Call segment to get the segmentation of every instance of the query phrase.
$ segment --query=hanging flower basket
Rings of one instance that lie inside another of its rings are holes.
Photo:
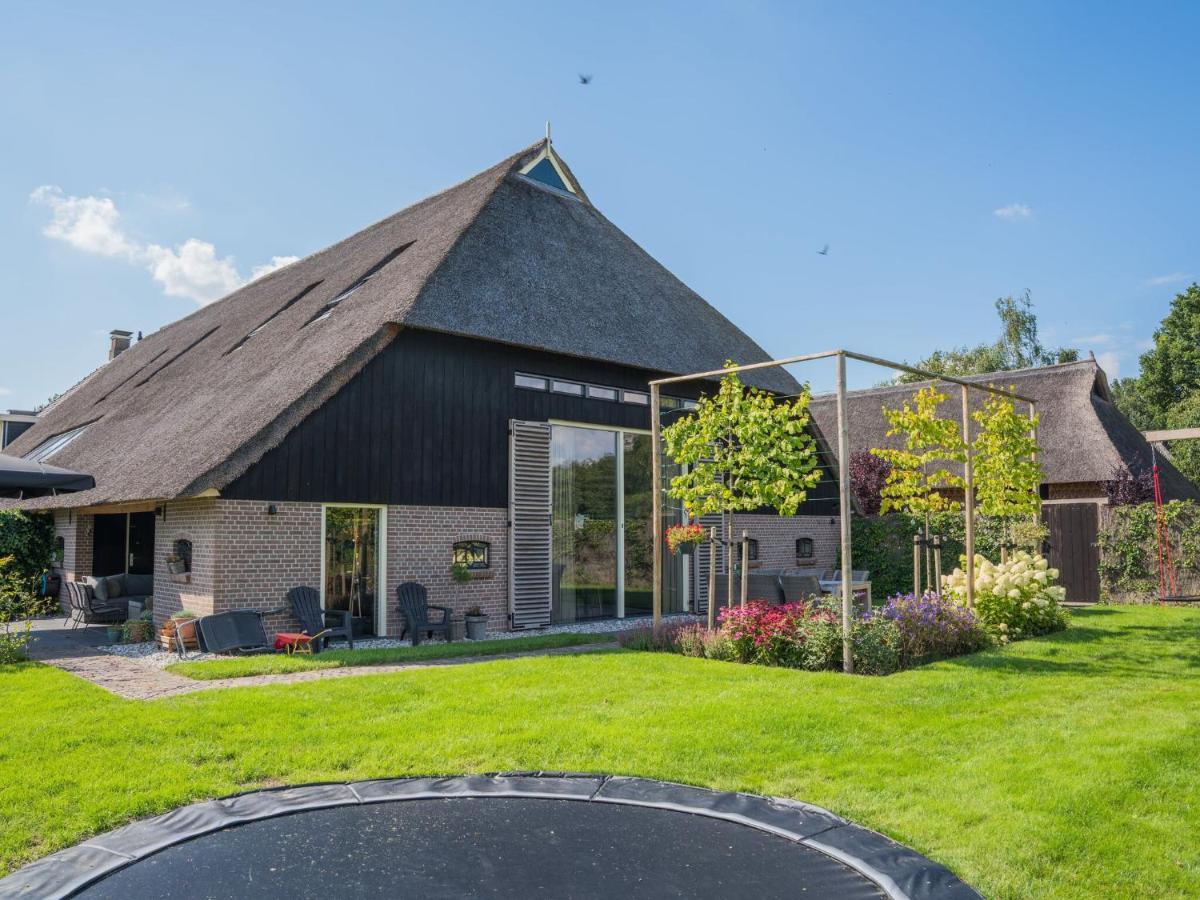
[[[672,554],[682,553],[687,554],[692,553],[694,545],[704,540],[706,536],[706,529],[698,523],[687,524],[670,526],[667,530],[666,537],[668,548]]]

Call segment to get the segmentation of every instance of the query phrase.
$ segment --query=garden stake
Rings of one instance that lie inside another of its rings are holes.
[[[919,533],[913,534],[913,594],[915,598],[921,596],[920,585],[920,553],[921,537]]]
[[[748,540],[748,533],[744,528],[742,532],[741,557],[741,564],[742,568],[741,575],[740,606],[744,608],[747,602],[748,596],[749,543]]]
[[[941,551],[942,547],[940,535],[934,535],[932,538],[934,561],[934,575],[935,591],[940,598],[942,591],[941,585],[942,573],[942,564]]]

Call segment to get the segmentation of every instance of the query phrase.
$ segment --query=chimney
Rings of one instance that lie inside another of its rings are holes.
[[[108,355],[109,360],[114,359],[121,353],[129,348],[132,335],[132,332],[120,330],[114,330],[110,332],[110,345]]]

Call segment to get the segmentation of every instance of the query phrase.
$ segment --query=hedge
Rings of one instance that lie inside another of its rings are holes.
[[[55,533],[52,515],[46,513],[28,512],[17,510],[0,510],[0,560],[6,561],[0,569],[0,613],[7,612],[10,616],[17,617],[44,611],[37,595],[37,586],[41,575],[49,571],[54,561]]]
[[[1105,511],[1097,541],[1100,553],[1101,601],[1111,603],[1145,603],[1157,600],[1159,591],[1159,557],[1155,507],[1153,502],[1109,508]],[[1162,508],[1166,518],[1177,594],[1195,594],[1200,586],[1200,506],[1190,501],[1171,501]]]

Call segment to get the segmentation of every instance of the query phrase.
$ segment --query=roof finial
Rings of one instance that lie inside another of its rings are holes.
[[[551,145],[551,124],[548,119],[546,122],[546,129],[545,127],[546,135],[545,139],[547,145]]]

